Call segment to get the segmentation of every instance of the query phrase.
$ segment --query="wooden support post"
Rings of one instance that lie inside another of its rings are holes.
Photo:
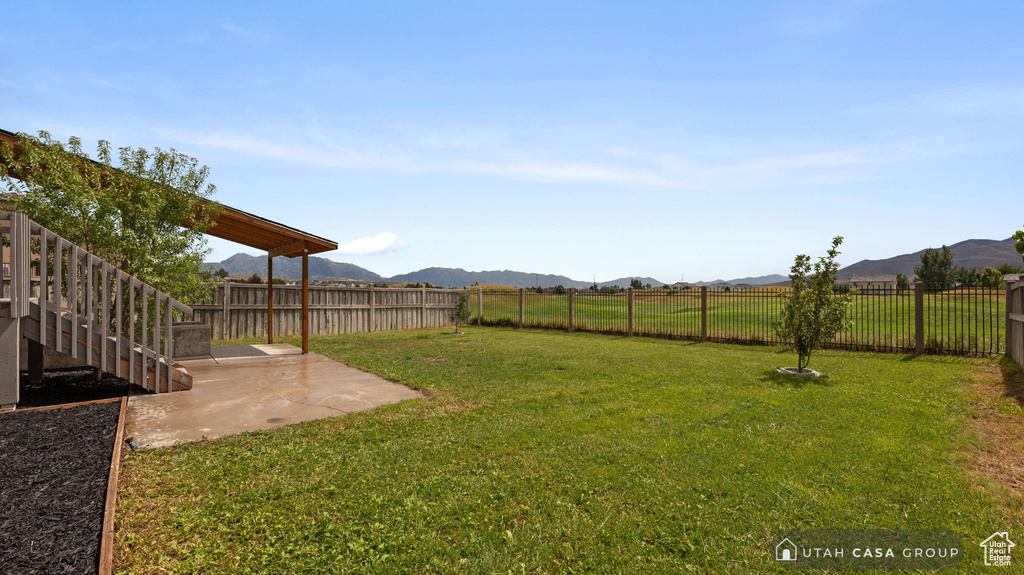
[[[634,289],[630,286],[627,290],[628,313],[627,336],[632,336],[634,328]]]
[[[427,293],[427,289],[424,285],[421,289],[421,301],[420,328],[427,327],[427,301],[426,297]]]
[[[47,248],[48,240],[45,228],[40,230],[40,264],[38,268],[39,282],[39,294],[38,303],[40,310],[40,337],[39,342],[42,346],[46,345],[47,332],[46,327],[48,291],[48,259]],[[60,328],[58,322],[55,331],[58,336],[60,335]]]
[[[483,289],[481,286],[478,290],[477,321],[478,325],[482,325],[483,315]]]
[[[19,371],[20,349],[22,338],[20,326],[21,318],[13,317],[11,318],[0,318],[0,411],[15,409],[17,404],[20,400]]]
[[[230,278],[224,278],[223,295],[223,300],[222,331],[221,338],[226,340],[231,338],[230,305]]]
[[[522,328],[524,324],[525,298],[525,288],[520,288],[519,293],[519,306],[518,327]]]
[[[375,329],[375,289],[372,284],[369,288],[368,299],[369,297],[369,305],[368,309],[369,313],[368,324],[368,331],[372,333]]]
[[[63,317],[62,308],[63,280],[63,263],[64,259],[62,241],[58,236],[54,240],[54,262],[55,269],[53,281],[53,301],[57,318],[56,341],[56,351],[63,352],[63,338],[61,333],[62,317]],[[74,338],[72,338],[72,344],[74,344]]]
[[[268,324],[268,344],[273,344],[274,330],[274,317],[273,298],[274,294],[273,287],[273,257],[268,253],[268,280],[267,291],[268,313],[267,326]]]
[[[707,341],[708,335],[708,323],[707,319],[708,303],[708,286],[701,286],[701,341]]]
[[[309,283],[308,260],[308,247],[304,247],[302,255],[302,276],[303,274],[302,292],[302,354],[308,354],[309,322]]]
[[[915,354],[920,355],[924,353],[925,349],[924,305],[924,285],[919,281],[915,285]]]
[[[172,329],[173,323],[172,307],[169,295],[164,297],[165,301],[164,344],[164,349],[165,363],[167,382],[167,392],[174,392],[173,381],[173,358],[174,354],[173,345],[173,333]]]

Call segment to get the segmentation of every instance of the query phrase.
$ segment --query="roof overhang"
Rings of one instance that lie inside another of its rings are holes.
[[[305,254],[315,254],[335,250],[339,246],[336,242],[227,206],[222,206],[222,211],[211,228],[205,234],[266,251],[272,256],[296,257]]]
[[[267,252],[272,256],[298,257],[304,254],[308,255],[335,250],[339,246],[335,242],[235,208],[221,205],[222,210],[211,228],[207,230],[206,234]],[[0,129],[0,142],[8,143],[15,147],[16,153],[21,144],[15,133]]]

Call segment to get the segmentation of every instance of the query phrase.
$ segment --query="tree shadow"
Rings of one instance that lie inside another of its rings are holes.
[[[774,368],[769,368],[763,372],[760,381],[773,384],[780,387],[788,387],[796,389],[800,389],[809,385],[813,385],[823,387],[828,387],[832,386],[829,375],[823,374],[817,377],[808,377],[785,374],[779,372]]]

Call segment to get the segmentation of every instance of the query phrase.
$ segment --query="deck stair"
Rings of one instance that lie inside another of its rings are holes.
[[[172,329],[174,322],[194,317],[192,309],[45,228],[20,213],[0,211],[0,237],[4,238],[0,299],[0,407],[11,404],[10,378],[17,379],[18,346],[23,336],[30,341],[30,352],[45,347],[75,358],[84,364],[125,379],[157,393],[191,389],[193,379],[182,366],[174,362]],[[13,387],[13,403],[17,403],[17,383]]]

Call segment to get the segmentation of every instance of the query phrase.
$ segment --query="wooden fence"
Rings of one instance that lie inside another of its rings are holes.
[[[1007,355],[1019,365],[1024,366],[1024,276],[1014,282],[1007,282],[1006,293],[1006,313]]]
[[[310,286],[309,291],[309,335],[331,335],[370,331],[384,331],[450,326],[450,311],[458,306],[460,290],[416,288],[328,287]],[[196,320],[211,325],[214,339],[267,337],[267,286],[226,282],[217,286],[211,301],[192,305]],[[274,336],[301,335],[302,317],[301,286],[274,285]]]

